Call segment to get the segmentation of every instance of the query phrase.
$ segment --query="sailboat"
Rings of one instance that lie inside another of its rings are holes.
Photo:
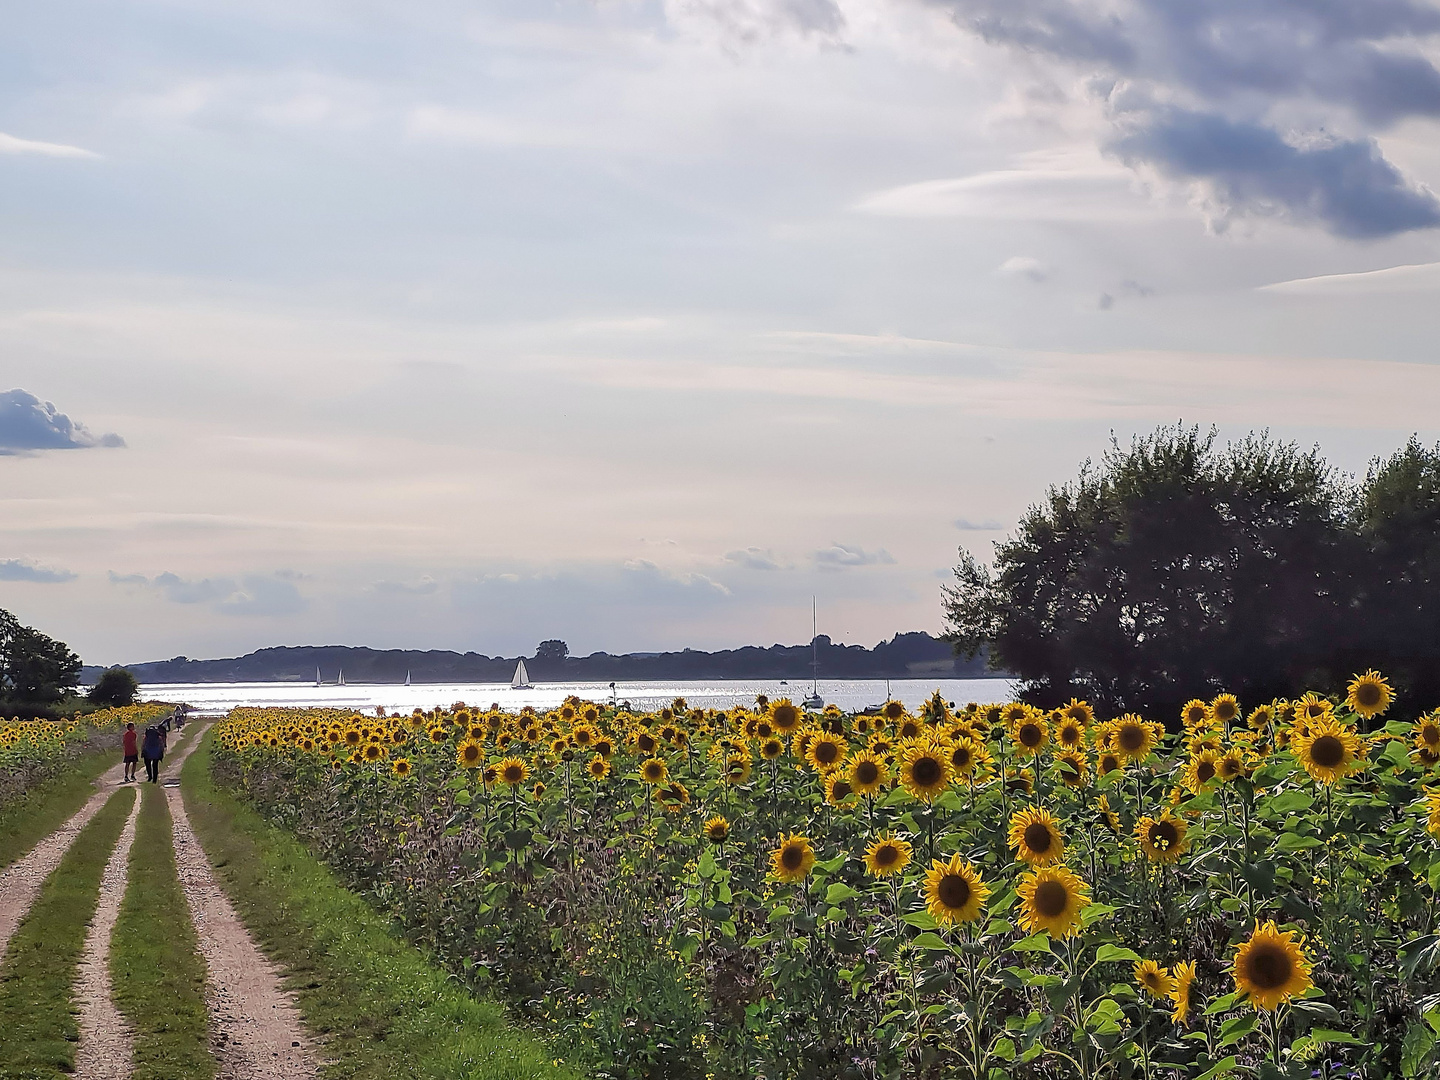
[[[344,686],[346,685],[343,673],[343,669],[339,670],[336,686]]]
[[[411,686],[411,672],[407,670],[407,675],[404,684],[406,687]]]
[[[511,689],[530,689],[531,685],[523,658],[518,660],[516,669],[511,682]]]
[[[319,687],[322,685],[320,668],[317,666],[315,681],[315,686]]]
[[[808,710],[814,710],[823,709],[825,705],[823,698],[818,694],[818,626],[815,603],[815,599],[812,595],[812,693],[802,700],[802,707]]]

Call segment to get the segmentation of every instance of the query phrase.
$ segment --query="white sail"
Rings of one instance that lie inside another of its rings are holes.
[[[411,672],[407,671],[407,676],[404,685],[409,687],[411,684]]]
[[[345,686],[345,680],[343,674],[343,669],[340,669],[336,685],[341,686]]]
[[[321,672],[319,667],[317,666],[316,676],[315,681],[315,686],[318,687],[322,685],[321,680]]]
[[[511,684],[512,688],[520,689],[529,688],[530,684],[527,670],[522,658],[517,662],[517,666]]]

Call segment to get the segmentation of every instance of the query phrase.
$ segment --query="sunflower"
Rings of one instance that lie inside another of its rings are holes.
[[[1415,742],[1416,747],[1427,747],[1433,750],[1440,750],[1440,717],[1433,713],[1417,719],[1414,726]]]
[[[369,743],[364,747],[363,755],[366,761],[375,762],[382,760],[387,756],[388,752],[387,748],[383,745],[378,743]]]
[[[1183,706],[1181,712],[1182,723],[1186,730],[1193,731],[1201,729],[1209,725],[1212,720],[1211,706],[1199,699],[1192,699]]]
[[[639,771],[641,778],[645,783],[653,786],[663,784],[668,778],[668,766],[664,759],[657,757],[651,757],[643,762]]]
[[[842,772],[837,771],[826,775],[825,780],[826,799],[831,805],[842,806],[855,795],[855,789],[848,779]]]
[[[864,859],[867,871],[872,876],[882,877],[901,872],[912,858],[912,847],[910,843],[887,832],[874,841],[867,847]]]
[[[1185,822],[1166,813],[1159,818],[1143,817],[1136,824],[1136,836],[1147,858],[1153,863],[1173,864],[1183,855],[1188,845],[1187,834],[1188,826]]]
[[[956,739],[951,745],[949,757],[952,773],[957,779],[967,779],[986,768],[991,760],[988,752],[982,744],[971,736],[967,734]]]
[[[1227,782],[1242,776],[1249,776],[1251,769],[1244,752],[1238,748],[1231,748],[1216,762],[1215,766],[1220,779]]]
[[[1173,1023],[1182,1024],[1186,1022],[1190,1008],[1190,993],[1192,984],[1196,976],[1196,964],[1192,961],[1183,961],[1176,964],[1173,971],[1174,986],[1168,995],[1173,1007],[1171,1018]]]
[[[1076,788],[1083,786],[1088,780],[1090,766],[1086,756],[1082,751],[1068,750],[1056,755],[1055,765],[1061,780],[1067,787]]]
[[[1004,782],[1007,791],[1028,796],[1032,794],[1034,789],[1033,776],[1029,769],[1012,769],[1007,769]]]
[[[1069,703],[1061,708],[1061,712],[1066,719],[1078,721],[1083,727],[1088,727],[1094,722],[1094,709],[1086,702],[1072,698]]]
[[[360,729],[353,728],[347,728],[344,734],[344,741],[347,746],[352,747],[356,747],[363,741],[364,737]]]
[[[1044,717],[1038,714],[1028,714],[1024,718],[1011,726],[1010,734],[1018,746],[1028,752],[1037,753],[1048,743],[1050,736],[1048,725]]]
[[[896,726],[895,733],[897,740],[905,741],[918,738],[923,729],[919,721],[912,717],[907,716],[902,718]]]
[[[840,766],[844,762],[846,747],[845,741],[832,733],[820,732],[811,739],[807,748],[806,756],[812,766],[820,772],[827,772]]]
[[[1137,984],[1157,999],[1167,999],[1174,991],[1176,981],[1170,971],[1153,960],[1142,960],[1134,965],[1134,979]]]
[[[1089,886],[1065,866],[1049,866],[1040,868],[1026,875],[1017,889],[1021,902],[1021,921],[1028,934],[1035,934],[1042,930],[1048,931],[1053,938],[1067,939],[1079,931],[1083,910],[1090,905]]]
[[[1393,693],[1391,688],[1383,677],[1375,670],[1368,670],[1365,674],[1355,676],[1349,685],[1345,704],[1352,711],[1365,718],[1369,719],[1386,711],[1393,700]]]
[[[772,874],[780,881],[790,883],[800,882],[809,875],[816,861],[815,853],[807,837],[797,834],[785,834],[781,839],[779,844],[770,857]]]
[[[1234,695],[1227,693],[1222,693],[1213,700],[1210,705],[1211,714],[1216,722],[1227,726],[1235,721],[1240,714],[1240,706],[1238,700]]]
[[[788,699],[782,699],[773,704],[770,708],[770,720],[775,730],[784,733],[789,733],[799,726],[803,718],[803,712]]]
[[[900,776],[901,783],[912,796],[927,803],[931,802],[949,786],[951,769],[948,756],[943,750],[926,741],[912,743],[904,752],[901,759]]]
[[[538,781],[532,786],[532,794],[535,799],[540,799],[545,793],[547,789],[545,783]]]
[[[1155,749],[1156,737],[1152,726],[1133,713],[1123,715],[1114,722],[1114,748],[1122,759],[1134,762],[1144,761]]]
[[[597,754],[587,762],[587,771],[592,778],[596,780],[601,780],[608,776],[611,770],[610,763],[603,757]]]
[[[1307,692],[1296,704],[1296,719],[1308,721],[1327,717],[1333,713],[1334,705],[1328,700],[1313,692]]]
[[[725,780],[727,784],[734,786],[743,785],[749,781],[752,768],[751,761],[748,755],[740,754],[735,754],[728,757],[725,764]]]
[[[1292,931],[1280,932],[1273,921],[1261,924],[1257,921],[1255,930],[1247,941],[1238,945],[1232,972],[1237,993],[1246,994],[1257,1009],[1272,1011],[1292,997],[1302,994],[1311,987],[1310,965]]]
[[[518,757],[510,757],[499,763],[496,775],[498,782],[503,783],[513,788],[524,782],[529,777],[529,770],[525,763]]]
[[[1084,724],[1076,718],[1066,716],[1057,725],[1054,735],[1055,742],[1066,749],[1074,750],[1081,748],[1085,742],[1086,729]]]
[[[1106,795],[1102,794],[1096,798],[1096,808],[1098,820],[1113,833],[1118,835],[1120,830],[1120,820],[1110,805]]]
[[[1306,734],[1292,737],[1290,750],[1312,778],[1326,784],[1333,783],[1357,768],[1364,755],[1363,743],[1358,736],[1332,719],[1311,723]]]
[[[1008,831],[1008,843],[1016,852],[1016,858],[1033,866],[1042,866],[1062,860],[1064,856],[1064,845],[1058,819],[1042,808],[1033,805],[1022,810],[1018,810],[1011,816]]]
[[[724,816],[717,815],[707,820],[704,824],[703,830],[705,838],[712,844],[721,845],[728,840],[730,829],[730,824]]]
[[[890,700],[881,707],[881,714],[888,721],[893,723],[905,715],[905,706],[901,702]]]
[[[848,768],[849,782],[856,793],[866,796],[875,795],[889,779],[888,770],[882,760],[869,750],[861,750],[852,755]]]
[[[403,778],[409,776],[412,771],[411,762],[406,758],[395,758],[391,766],[392,771],[395,776]]]
[[[1264,732],[1275,722],[1275,708],[1270,705],[1262,705],[1251,711],[1247,718],[1247,726],[1257,732]]]
[[[687,787],[678,781],[673,780],[669,783],[656,788],[654,794],[654,801],[667,811],[678,812],[691,801],[691,796]]]
[[[784,753],[784,742],[779,738],[773,736],[762,741],[759,750],[760,756],[766,760],[776,760]]]
[[[990,890],[973,866],[956,853],[948,860],[935,859],[925,877],[924,892],[927,910],[937,923],[949,925],[972,921],[979,917],[988,899]]]
[[[1123,768],[1123,762],[1120,756],[1113,751],[1107,751],[1100,754],[1097,760],[1097,774],[1102,776]]]
[[[1217,779],[1219,772],[1218,765],[1219,757],[1214,751],[1206,750],[1192,756],[1183,771],[1182,777],[1185,787],[1194,794],[1198,794],[1208,785]]]

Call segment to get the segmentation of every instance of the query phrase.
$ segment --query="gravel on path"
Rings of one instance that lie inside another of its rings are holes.
[[[111,937],[117,920],[128,877],[128,859],[134,841],[141,800],[137,796],[131,814],[103,873],[97,910],[86,939],[77,974],[76,994],[80,1039],[77,1050],[74,1075],[82,1080],[124,1080],[132,1071],[132,1038],[123,1018],[112,1002],[109,957]]]
[[[167,787],[180,880],[195,924],[201,952],[207,965],[207,1004],[210,1014],[214,1052],[219,1063],[218,1080],[301,1080],[319,1075],[320,1061],[292,997],[282,989],[280,973],[259,950],[215,880],[208,859],[191,829],[179,787]]]
[[[123,786],[123,764],[117,764],[95,780],[96,792],[83,807],[63,825],[40,842],[23,857],[0,872],[0,957],[4,954],[11,936],[30,909],[44,882],[59,864],[78,834],[106,802],[115,789]],[[198,740],[198,736],[182,733],[183,744],[161,764],[165,771],[182,763]]]

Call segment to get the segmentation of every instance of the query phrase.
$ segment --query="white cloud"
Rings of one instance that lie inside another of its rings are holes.
[[[5,133],[0,133],[0,154],[50,156],[48,157],[99,159],[101,155],[79,147],[63,144],[19,138]]]
[[[880,548],[870,552],[858,545],[848,545],[833,541],[830,546],[813,552],[811,557],[820,568],[836,570],[851,567],[873,565],[893,565],[896,561],[886,549]]]
[[[1021,277],[1033,282],[1038,283],[1045,281],[1051,276],[1051,268],[1042,261],[1032,257],[1020,256],[1012,256],[997,268],[997,273],[1006,276]]]
[[[1293,295],[1326,295],[1416,292],[1431,293],[1440,287],[1440,262],[1432,262],[1388,267],[1369,271],[1334,274],[1288,280],[1259,286],[1256,291]]]

